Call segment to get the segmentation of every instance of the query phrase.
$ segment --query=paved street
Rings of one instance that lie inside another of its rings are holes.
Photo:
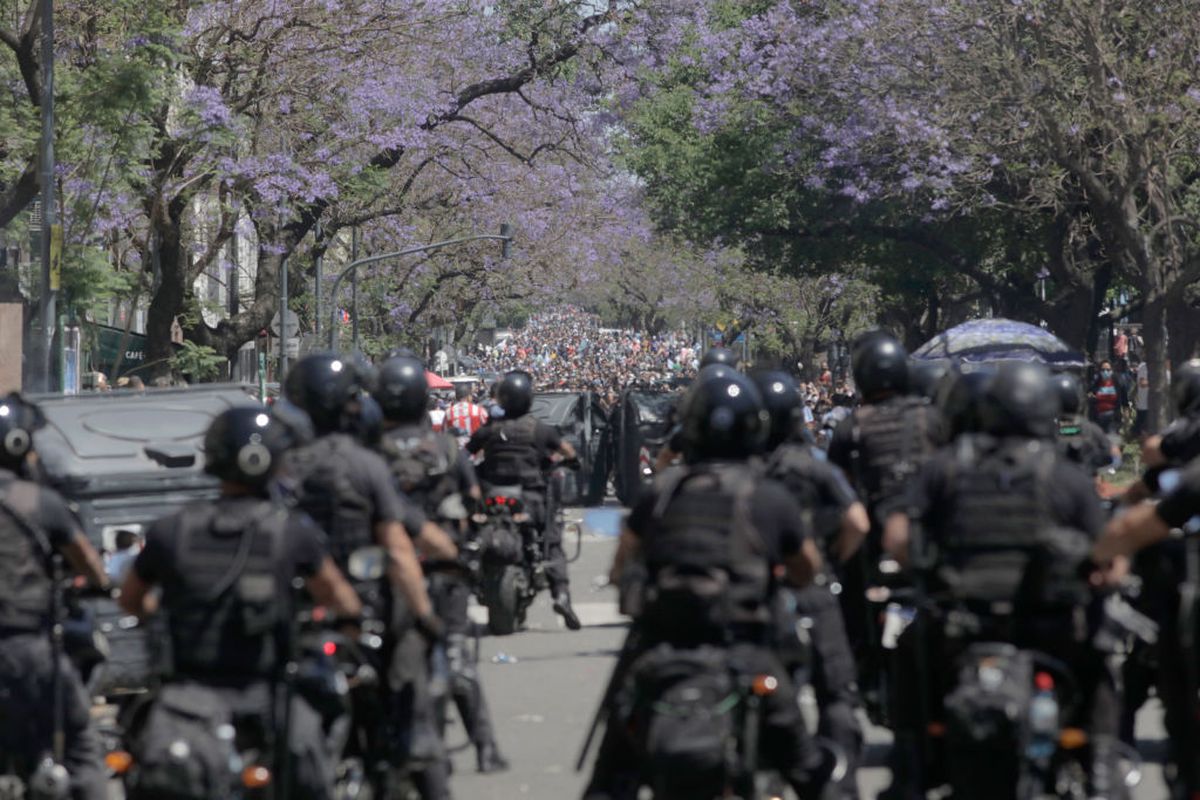
[[[563,628],[543,597],[531,611],[529,631],[505,638],[482,638],[480,668],[499,732],[500,745],[514,766],[508,774],[490,776],[476,775],[473,751],[463,750],[456,754],[454,784],[457,798],[534,798],[538,800],[562,800],[579,797],[585,778],[573,770],[578,752],[624,634],[611,589],[594,589],[596,579],[606,573],[615,544],[614,539],[585,535],[581,558],[571,565],[573,593],[585,629],[574,634]],[[886,732],[874,730],[869,733],[868,767],[859,773],[864,798],[872,798],[889,780],[882,766],[890,738]],[[1145,779],[1134,795],[1137,800],[1160,800],[1166,796],[1158,764],[1147,764]],[[1156,708],[1144,711],[1139,721],[1139,735],[1155,750],[1161,750],[1161,715]],[[461,727],[452,729],[452,744],[465,742]],[[514,663],[496,663],[492,660],[501,653],[516,659]]]

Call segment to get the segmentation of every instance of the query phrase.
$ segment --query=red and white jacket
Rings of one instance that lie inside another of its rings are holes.
[[[468,400],[463,400],[454,403],[448,409],[444,424],[446,430],[456,430],[467,437],[472,435],[488,421],[488,413],[484,408]]]

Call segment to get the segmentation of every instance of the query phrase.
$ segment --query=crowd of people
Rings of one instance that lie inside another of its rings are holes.
[[[605,328],[599,316],[574,306],[565,306],[552,311],[532,315],[525,326],[493,345],[482,345],[479,350],[479,371],[501,374],[510,369],[522,368],[532,372],[538,390],[594,391],[600,393],[617,392],[632,385],[655,385],[692,377],[696,372],[702,347],[686,334],[676,331],[653,334],[624,329]]]

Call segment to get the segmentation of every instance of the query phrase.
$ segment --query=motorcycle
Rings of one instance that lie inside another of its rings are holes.
[[[394,765],[388,744],[396,739],[387,728],[394,723],[380,701],[381,684],[385,680],[387,625],[373,610],[382,607],[378,587],[386,567],[386,557],[380,547],[366,547],[351,553],[347,572],[364,603],[364,615],[356,630],[335,630],[320,609],[314,609],[301,623],[295,684],[296,690],[321,716],[330,751],[336,755],[336,800],[419,800],[418,774],[424,765],[417,759],[400,766]]]
[[[0,753],[0,800],[65,800],[69,795],[70,776],[65,766],[64,677],[60,668],[64,655],[72,661],[85,681],[92,670],[107,658],[107,641],[96,628],[93,618],[85,612],[82,601],[91,598],[111,598],[111,592],[83,585],[74,580],[63,579],[63,557],[55,553],[51,559],[51,573],[54,589],[50,594],[50,618],[52,623],[47,634],[50,638],[53,673],[51,681],[53,730],[50,751],[41,754],[33,765],[10,754]]]
[[[947,783],[954,797],[969,797],[984,800],[1031,800],[1052,797],[1084,800],[1088,795],[1088,774],[1093,744],[1087,731],[1071,723],[1084,715],[1083,698],[1068,665],[1040,651],[1016,647],[994,634],[1008,625],[1003,618],[982,617],[951,602],[919,598],[910,590],[892,590],[889,598],[884,647],[895,648],[900,634],[907,626],[929,624],[921,615],[931,611],[941,620],[947,640],[964,642],[942,703],[944,713],[932,715],[928,698],[922,698],[921,754],[925,785]],[[1119,592],[1105,600],[1103,621],[1092,643],[1112,661],[1127,653],[1136,639],[1154,638],[1153,624],[1135,612]],[[1110,746],[1128,765],[1118,779],[1131,789],[1141,781],[1140,757],[1130,748],[1114,740]]]
[[[511,486],[492,487],[485,493],[482,513],[474,516],[475,528],[472,547],[478,551],[479,577],[477,592],[480,601],[488,610],[488,629],[494,635],[509,635],[518,630],[525,622],[527,611],[538,593],[549,586],[545,570],[546,555],[543,532],[532,524],[532,517],[525,511],[521,487]]]

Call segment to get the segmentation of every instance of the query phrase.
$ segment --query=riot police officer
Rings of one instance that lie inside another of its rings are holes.
[[[395,490],[389,468],[379,455],[361,446],[352,435],[360,411],[358,400],[363,390],[355,365],[334,354],[310,354],[293,366],[284,383],[285,398],[308,414],[316,435],[312,441],[290,451],[285,462],[286,477],[299,505],[326,533],[332,558],[345,571],[352,553],[362,547],[381,546],[388,555],[388,573],[377,588],[357,587],[375,612],[385,618],[389,626],[388,671],[382,707],[391,709],[387,716],[402,723],[389,727],[398,739],[392,743],[392,752],[419,768],[416,776],[425,800],[448,797],[448,762],[435,725],[433,702],[428,691],[427,641],[442,637],[444,628],[433,610],[414,545],[431,558],[450,560],[458,555],[451,539],[413,504],[403,500]]]
[[[852,372],[862,404],[833,431],[828,450],[829,461],[842,469],[868,510],[872,531],[856,558],[842,572],[844,591],[840,596],[848,633],[856,654],[864,697],[872,712],[878,714],[885,704],[876,615],[866,602],[865,592],[877,569],[884,519],[902,496],[906,484],[944,439],[939,412],[923,399],[908,395],[910,371],[908,354],[899,341],[882,331],[872,331],[861,337],[852,351]]]
[[[1143,447],[1143,461],[1148,469],[1142,483],[1132,488],[1128,496],[1129,501],[1135,502],[1144,498],[1157,489],[1156,478],[1164,469],[1181,466],[1200,456],[1200,360],[1190,360],[1173,373],[1171,383],[1171,399],[1178,418],[1160,434],[1148,437]]]
[[[164,683],[184,693],[195,683],[217,694],[232,712],[235,727],[250,741],[268,745],[281,726],[277,690],[288,655],[293,580],[300,577],[312,598],[346,621],[356,621],[362,609],[359,599],[325,550],[323,534],[311,519],[270,496],[269,485],[293,439],[286,426],[259,407],[237,407],[221,413],[213,421],[204,439],[205,471],[221,480],[221,496],[214,502],[195,503],[153,523],[121,589],[120,605],[129,613],[146,618],[159,606],[166,615],[166,633],[170,664]],[[297,797],[322,800],[333,797],[334,769],[317,712],[297,696],[291,702],[288,745]],[[150,594],[156,585],[162,589],[160,602]]]
[[[826,561],[844,561],[856,552],[869,531],[868,514],[839,469],[826,462],[823,453],[805,436],[799,391],[791,376],[781,371],[756,374],[755,382],[761,392],[770,421],[765,468],[767,476],[785,486],[795,498],[810,525]],[[862,748],[862,731],[855,712],[860,707],[855,666],[836,594],[841,588],[831,574],[821,572],[810,586],[794,590],[797,613],[811,621],[809,636],[812,654],[812,684],[819,711],[818,733],[838,744],[847,756],[849,769],[839,786],[841,797],[858,797],[856,767]]]
[[[563,439],[554,428],[539,421],[529,413],[532,406],[533,394],[532,375],[520,369],[504,374],[497,389],[497,399],[504,413],[502,418],[490,420],[471,437],[466,446],[467,453],[483,455],[478,469],[480,478],[490,485],[519,485],[522,489],[524,505],[534,525],[544,532],[547,554],[546,574],[549,582],[555,612],[561,615],[568,629],[579,630],[581,624],[571,604],[567,566],[562,544],[562,532],[549,510],[544,465],[555,458],[576,463],[577,455],[572,445]]]
[[[897,509],[887,521],[886,550],[902,564],[915,563],[929,582],[929,591],[953,604],[956,614],[968,614],[978,625],[965,625],[957,615],[955,632],[936,618],[919,626],[925,641],[913,642],[906,631],[903,652],[923,655],[923,671],[906,661],[909,681],[928,673],[925,709],[914,702],[923,693],[905,692],[898,707],[896,746],[908,762],[918,764],[918,737],[926,728],[921,721],[942,721],[941,700],[949,686],[948,668],[971,641],[1003,641],[1048,654],[1070,665],[1080,692],[1091,744],[1090,796],[1115,797],[1121,790],[1114,776],[1118,710],[1115,683],[1102,656],[1092,648],[1087,610],[1092,596],[1080,570],[1101,527],[1102,513],[1088,476],[1060,453],[1054,440],[1059,401],[1047,370],[1036,364],[1003,364],[985,386],[978,415],[985,433],[970,451],[949,448],[924,465],[906,500],[906,510]],[[919,792],[925,779],[911,773],[893,776],[909,792]]]
[[[104,800],[106,793],[100,742],[90,720],[90,700],[77,671],[64,654],[55,665],[51,637],[52,593],[56,591],[54,561],[61,555],[76,573],[86,576],[93,585],[107,588],[107,579],[100,559],[60,494],[20,478],[33,450],[33,434],[43,421],[39,410],[14,393],[0,400],[0,667],[0,764],[14,768],[20,778],[28,779],[53,752],[55,728],[60,724],[65,735],[64,759],[73,800]],[[62,682],[62,719],[54,720],[55,671]]]
[[[1067,457],[1085,469],[1089,474],[1096,475],[1099,471],[1112,465],[1120,452],[1101,428],[1083,415],[1084,394],[1082,385],[1074,375],[1065,372],[1055,374],[1052,379],[1060,401],[1060,414],[1058,420],[1057,438]]]
[[[1187,643],[1195,641],[1195,635],[1183,621],[1194,618],[1194,572],[1187,571],[1197,564],[1194,517],[1200,512],[1200,428],[1200,362],[1192,361],[1175,372],[1172,381],[1172,398],[1181,416],[1163,434],[1146,441],[1153,462],[1144,479],[1130,494],[1139,497],[1153,490],[1163,496],[1159,503],[1141,502],[1111,520],[1096,548],[1094,558],[1101,563],[1120,555],[1133,555],[1136,572],[1142,577],[1143,593],[1139,605],[1160,624],[1155,681],[1164,709],[1164,720],[1169,736],[1170,769],[1167,774],[1175,798],[1191,797],[1200,791],[1200,713],[1196,675],[1200,673],[1200,651]],[[1171,537],[1172,529],[1182,529],[1186,538]]]
[[[909,391],[913,396],[928,402],[934,402],[939,387],[950,370],[945,362],[912,359],[909,365]]]
[[[684,448],[682,433],[682,426],[680,422],[681,412],[679,405],[682,401],[682,395],[679,402],[671,406],[667,422],[668,438],[657,454],[654,467],[655,472],[661,472],[674,463],[682,456]],[[716,346],[706,351],[699,362],[699,371],[702,372],[709,368],[723,368],[733,371],[737,370],[739,362],[737,354],[727,348]]]
[[[383,433],[377,449],[389,463],[403,493],[452,536],[461,548],[467,522],[467,505],[475,505],[482,497],[472,464],[451,434],[433,432],[425,411],[429,394],[423,363],[414,357],[391,357],[380,366],[375,396],[383,412]],[[500,772],[508,767],[497,746],[483,689],[470,654],[468,640],[472,627],[467,613],[471,592],[469,580],[458,574],[431,575],[431,599],[447,630],[447,651],[452,677],[452,695],[464,725],[476,749],[479,772]]]
[[[778,680],[778,691],[762,700],[760,754],[767,766],[778,770],[803,799],[816,797],[830,778],[832,763],[807,736],[789,676],[767,643],[776,570],[801,586],[809,584],[820,566],[820,556],[804,525],[803,514],[785,488],[771,480],[761,480],[746,461],[761,450],[769,422],[760,395],[751,380],[733,371],[701,376],[693,385],[683,409],[687,466],[662,473],[632,509],[621,535],[610,578],[615,585],[629,563],[640,558],[646,570],[643,607],[632,628],[625,655],[615,669],[606,709],[610,718],[585,796],[586,800],[634,799],[645,776],[637,743],[631,740],[615,700],[630,675],[637,675],[643,657],[664,646],[683,649],[708,646],[723,648],[730,667],[744,674],[768,674]],[[693,613],[679,613],[685,605]]]

